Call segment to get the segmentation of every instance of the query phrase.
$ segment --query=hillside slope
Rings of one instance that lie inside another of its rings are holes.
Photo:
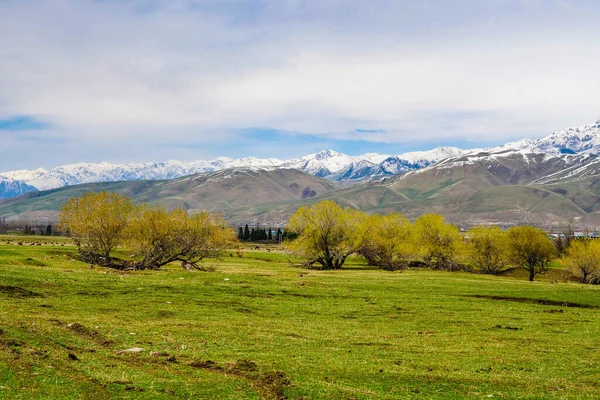
[[[0,215],[10,219],[35,220],[55,220],[62,205],[69,199],[90,191],[111,191],[124,194],[133,198],[137,201],[163,205],[169,209],[180,208],[193,212],[202,210],[220,212],[263,203],[290,201],[296,201],[313,198],[339,188],[334,183],[294,169],[281,169],[271,170],[242,168],[195,175],[167,181],[145,181],[94,183],[71,186],[46,191],[32,192],[20,197],[0,201]]]
[[[335,201],[342,205],[363,210],[370,213],[383,213],[400,212],[413,219],[424,213],[432,212],[442,214],[451,222],[464,225],[483,223],[506,224],[528,223],[542,225],[569,224],[591,226],[600,225],[600,157],[588,154],[574,155],[560,154],[554,155],[503,150],[495,153],[480,153],[450,158],[432,167],[341,189],[327,193],[312,201],[327,199]],[[261,221],[278,220],[292,213],[299,207],[298,203],[288,202],[269,206],[261,205],[228,211],[227,216],[233,220],[250,220]]]

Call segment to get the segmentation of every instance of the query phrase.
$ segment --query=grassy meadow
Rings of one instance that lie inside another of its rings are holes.
[[[367,268],[360,259],[353,259],[340,271],[303,270],[291,266],[280,250],[246,249],[240,258],[233,249],[217,264],[215,272],[187,272],[175,264],[162,271],[119,272],[78,262],[75,249],[67,239],[0,236],[0,399],[312,399],[600,399],[600,287],[560,281],[540,275],[533,284],[520,274],[500,277],[419,270],[388,272]]]

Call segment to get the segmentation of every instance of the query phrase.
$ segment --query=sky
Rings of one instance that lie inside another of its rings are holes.
[[[293,158],[328,148],[355,155],[371,152],[394,154],[443,146],[486,147],[524,138],[538,138],[567,127],[591,124],[600,118],[600,3],[596,0],[83,0],[0,0],[0,171],[49,167],[78,162],[128,162],[213,159],[220,156]]]

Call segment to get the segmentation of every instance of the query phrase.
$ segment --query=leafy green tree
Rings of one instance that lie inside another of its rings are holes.
[[[582,283],[587,283],[596,279],[600,279],[600,240],[596,239],[580,239],[571,241],[570,247],[566,251],[563,262],[575,275],[579,277]]]
[[[246,241],[250,240],[251,238],[251,233],[249,229],[249,226],[246,224],[244,228],[244,235],[243,239]]]
[[[525,269],[529,274],[529,281],[534,281],[535,275],[547,272],[549,263],[556,254],[556,250],[551,241],[543,230],[530,226],[522,226],[518,227],[513,227],[508,230],[509,246],[510,257],[513,263]]]
[[[123,242],[128,222],[136,206],[132,199],[122,195],[106,192],[89,192],[78,198],[72,198],[62,208],[59,215],[61,230],[70,232],[71,236],[78,248],[82,260],[102,265],[111,265],[111,252]]]
[[[357,238],[358,226],[364,216],[361,212],[350,209],[343,209],[333,201],[323,201],[310,207],[301,207],[290,219],[286,231],[297,235],[296,239],[290,242],[289,246],[297,255],[305,260],[305,265],[310,266],[317,263],[324,269],[340,269],[349,255],[357,251],[359,244]]]
[[[365,257],[370,265],[377,266],[387,270],[394,270],[404,268],[410,260],[415,255],[415,249],[413,237],[414,229],[408,220],[403,216],[399,214],[392,214],[384,216],[374,214],[363,219],[360,229],[360,246],[359,253]]]
[[[497,274],[510,263],[510,258],[507,234],[498,227],[494,226],[489,227],[479,226],[471,229],[467,232],[469,253],[472,264],[486,274]]]
[[[454,226],[446,223],[443,216],[436,214],[424,214],[417,218],[414,224],[416,245],[419,247],[421,254],[426,264],[435,269],[452,269],[458,264],[457,260],[462,250],[462,237],[458,229]]]

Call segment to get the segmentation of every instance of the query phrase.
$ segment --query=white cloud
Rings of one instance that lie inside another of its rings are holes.
[[[360,138],[380,142],[459,140],[507,140],[529,135],[539,136],[566,126],[589,123],[600,117],[599,51],[600,31],[596,23],[600,10],[593,2],[540,1],[434,1],[430,2],[334,0],[204,1],[140,1],[8,0],[0,5],[0,115],[32,115],[54,124],[54,132],[69,140],[134,139],[141,135],[150,141],[185,140],[192,132],[196,141],[216,142],[231,139],[232,132],[249,127],[264,127],[341,139],[357,139],[356,129],[379,129],[387,133],[362,133]]]

